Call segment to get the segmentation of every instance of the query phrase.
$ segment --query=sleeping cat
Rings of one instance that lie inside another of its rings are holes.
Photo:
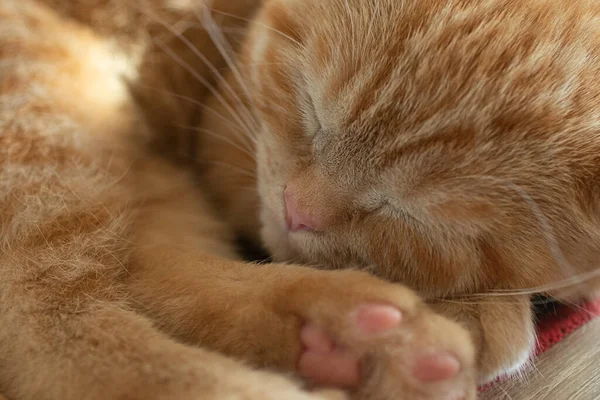
[[[535,338],[530,300],[531,288],[567,301],[593,295],[599,280],[575,280],[581,274],[596,278],[598,253],[597,192],[598,139],[595,124],[600,92],[593,83],[599,71],[599,3],[581,0],[567,5],[550,1],[379,1],[374,3],[334,1],[266,2],[240,52],[239,71],[230,72],[228,83],[237,86],[233,95],[223,83],[219,94],[230,97],[227,102],[214,96],[208,102],[199,131],[205,133],[198,146],[198,159],[206,165],[203,176],[232,227],[249,235],[260,228],[262,240],[277,261],[291,261],[340,268],[355,264],[391,281],[407,283],[435,309],[468,327],[477,349],[478,376],[481,382],[521,370],[530,358]],[[239,172],[256,170],[258,194],[254,202],[229,200],[236,186],[250,186],[255,179]],[[247,101],[252,112],[249,124],[222,123],[243,115],[239,101]],[[251,209],[242,209],[247,205],[260,208],[260,217],[253,221]],[[236,168],[223,168],[218,160],[225,160]]]
[[[600,7],[592,1],[504,1],[218,0],[209,5],[191,0],[155,0],[137,3],[124,0],[0,0],[0,153],[2,192],[2,247],[0,273],[0,390],[11,399],[318,399],[348,396],[359,399],[473,399],[475,384],[518,369],[529,359],[534,339],[529,288],[567,299],[590,294],[598,283],[587,279],[585,286],[558,285],[567,278],[595,271],[599,239],[596,218],[596,113],[599,91],[595,85]],[[236,232],[263,242],[278,263],[256,265],[240,261],[232,242]],[[197,163],[176,166],[164,158],[165,151],[192,151]],[[304,378],[312,387],[343,390],[308,392],[292,379],[264,369]]]

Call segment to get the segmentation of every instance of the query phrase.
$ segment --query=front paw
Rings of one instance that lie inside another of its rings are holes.
[[[391,399],[434,399],[453,400],[475,398],[475,357],[470,337],[464,329],[430,310],[413,292],[401,286],[385,282],[363,273],[352,271],[334,271],[308,274],[285,287],[275,306],[279,312],[293,313],[301,318],[304,323],[298,335],[302,349],[297,365],[298,373],[310,382],[319,386],[333,386],[348,389],[356,399],[384,400]]]
[[[468,299],[461,301],[430,304],[435,311],[455,321],[459,321],[470,332],[477,351],[477,358],[478,381],[481,385],[495,380],[501,376],[509,376],[523,371],[527,367],[534,350],[536,337],[530,300],[528,296],[499,297],[489,296],[484,298]]]
[[[526,297],[509,299],[503,298],[490,298],[480,302],[479,309],[479,335],[482,339],[479,348],[479,383],[486,383],[495,380],[499,377],[506,377],[521,373],[526,370],[532,358],[535,349],[536,337],[534,318],[532,313],[530,299]]]

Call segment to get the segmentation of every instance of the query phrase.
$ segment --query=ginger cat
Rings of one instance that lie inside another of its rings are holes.
[[[209,4],[191,0],[0,0],[0,155],[2,191],[2,246],[0,269],[0,391],[11,399],[382,399],[474,399],[476,384],[523,367],[535,342],[529,296],[532,288],[567,300],[591,294],[599,282],[586,279],[586,286],[560,285],[565,279],[595,272],[599,246],[595,188],[598,140],[594,134],[600,88],[595,85],[600,8],[594,1],[506,1],[217,0]],[[264,243],[278,264],[243,263],[232,243],[236,233]],[[164,157],[171,150],[195,162],[176,165]],[[300,382],[333,390],[308,391]]]

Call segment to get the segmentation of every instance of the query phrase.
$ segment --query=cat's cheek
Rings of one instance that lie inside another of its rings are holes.
[[[284,216],[285,208],[284,204],[283,193],[285,186],[285,182],[277,171],[278,169],[272,157],[269,157],[265,151],[259,151],[257,154],[257,186],[261,204],[261,213],[264,214],[263,219],[263,225],[275,223],[274,219],[279,219],[282,225],[284,222]]]
[[[282,207],[278,207],[268,200],[268,195],[263,196],[261,192],[260,219],[261,225],[260,236],[263,243],[271,255],[272,254],[287,254],[285,247],[287,240],[287,235],[285,227],[285,220],[283,216],[283,211]]]
[[[286,235],[285,218],[284,216],[285,210],[283,199],[284,184],[280,183],[270,167],[269,169],[263,154],[259,152],[257,174],[257,184],[260,202],[260,208],[259,212],[261,225],[260,236],[264,245],[271,254],[282,254],[287,255],[287,251],[281,248],[283,242],[287,241]]]

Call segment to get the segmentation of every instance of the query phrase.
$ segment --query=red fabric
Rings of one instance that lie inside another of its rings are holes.
[[[600,316],[600,299],[575,306],[559,305],[550,311],[539,317],[537,325],[537,332],[538,338],[535,353],[536,357],[548,350],[576,330],[594,318]],[[484,392],[490,388],[496,383],[501,382],[503,378],[499,378],[497,381],[480,387],[480,392]]]
[[[576,306],[562,306],[557,309],[555,313],[542,317],[538,322],[538,342],[536,348],[536,357],[549,349],[571,333],[592,319],[596,317],[600,316],[600,299],[595,301]]]

